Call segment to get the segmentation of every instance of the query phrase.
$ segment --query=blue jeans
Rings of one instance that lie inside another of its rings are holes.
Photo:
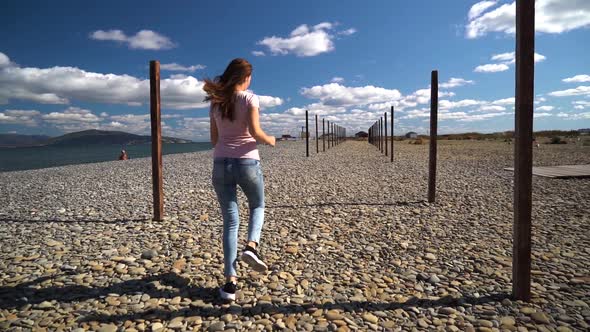
[[[264,187],[262,171],[259,160],[243,158],[215,158],[214,161],[212,180],[218,199],[220,205],[223,218],[223,239],[224,261],[224,273],[226,277],[233,276],[237,276],[236,268],[237,266],[237,245],[239,225],[239,216],[237,198],[237,184],[241,187],[247,198],[250,211],[248,229],[248,241],[259,243],[261,231],[264,221]]]

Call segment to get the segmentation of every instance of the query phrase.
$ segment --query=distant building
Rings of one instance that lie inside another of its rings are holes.
[[[409,139],[416,139],[418,138],[418,134],[415,132],[409,132],[405,134],[405,137]]]
[[[368,137],[368,133],[363,131],[359,131],[361,132],[357,132],[355,135],[355,137],[360,138],[364,138]]]

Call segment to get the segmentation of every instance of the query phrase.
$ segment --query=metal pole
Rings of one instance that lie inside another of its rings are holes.
[[[306,125],[305,123],[306,133],[306,157],[309,157],[309,132],[308,115],[308,111],[307,109],[305,115],[305,119]]]
[[[430,126],[430,139],[429,172],[428,195],[428,202],[432,203],[435,202],[436,180],[437,147],[437,122],[438,100],[438,73],[435,69],[431,74],[431,103]]]
[[[516,65],[515,122],[514,193],[513,260],[513,282],[512,286],[513,296],[518,300],[529,301],[531,297],[530,287],[531,283],[531,221],[532,199],[532,142],[534,87],[534,48],[535,18],[535,0],[516,0]]]
[[[153,203],[154,221],[163,221],[163,185],[162,162],[161,120],[160,97],[160,66],[159,61],[150,61],[150,108],[151,130],[152,158],[152,173],[153,195]]]

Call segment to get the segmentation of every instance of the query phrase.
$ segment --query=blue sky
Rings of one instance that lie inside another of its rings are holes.
[[[355,1],[219,1],[215,2],[107,1],[98,2],[64,1],[49,3],[42,1],[10,1],[3,3],[0,54],[0,133],[45,134],[52,135],[92,128],[147,134],[149,130],[149,100],[148,61],[154,59],[161,61],[164,135],[203,140],[208,140],[208,107],[203,101],[202,79],[220,74],[231,59],[243,56],[254,65],[251,89],[261,97],[263,128],[272,134],[295,134],[304,122],[304,109],[355,131],[364,130],[392,105],[396,107],[396,133],[411,131],[424,132],[428,129],[430,71],[439,70],[439,133],[474,131],[487,132],[510,130],[514,127],[514,1],[376,1],[367,3]],[[590,128],[590,2],[571,0],[537,0],[535,130]]]

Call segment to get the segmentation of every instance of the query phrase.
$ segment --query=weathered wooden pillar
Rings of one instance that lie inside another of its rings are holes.
[[[315,126],[316,146],[316,153],[319,153],[319,145],[318,128],[318,116],[319,115],[315,114]]]
[[[387,120],[387,114],[385,111],[384,116],[384,133],[385,143],[384,141],[385,149],[385,155],[388,156],[388,137]]]
[[[322,119],[322,138],[323,148],[323,152],[325,152],[326,148],[326,144],[325,139],[326,135],[325,134],[325,119]]]
[[[308,114],[308,110],[306,110],[305,117],[306,138],[306,157],[309,157],[309,131]]]
[[[517,300],[529,301],[531,297],[531,221],[532,199],[532,146],[534,87],[534,49],[535,19],[535,0],[516,0],[516,50],[515,57],[516,61],[515,125],[514,176],[514,198],[513,205],[514,215],[513,238],[513,261],[512,265],[513,295]]]
[[[159,221],[163,220],[164,211],[163,202],[163,184],[162,161],[161,119],[160,98],[160,66],[159,61],[150,61],[150,108],[151,130],[152,160],[152,173],[153,195],[153,206],[154,220]]]
[[[391,151],[390,158],[392,163],[394,160],[394,106],[391,106]]]
[[[438,100],[438,73],[435,69],[431,74],[431,102],[430,125],[430,141],[429,146],[430,150],[429,159],[429,171],[428,194],[428,202],[432,203],[435,202],[436,190],[436,176],[437,154],[437,122]]]

